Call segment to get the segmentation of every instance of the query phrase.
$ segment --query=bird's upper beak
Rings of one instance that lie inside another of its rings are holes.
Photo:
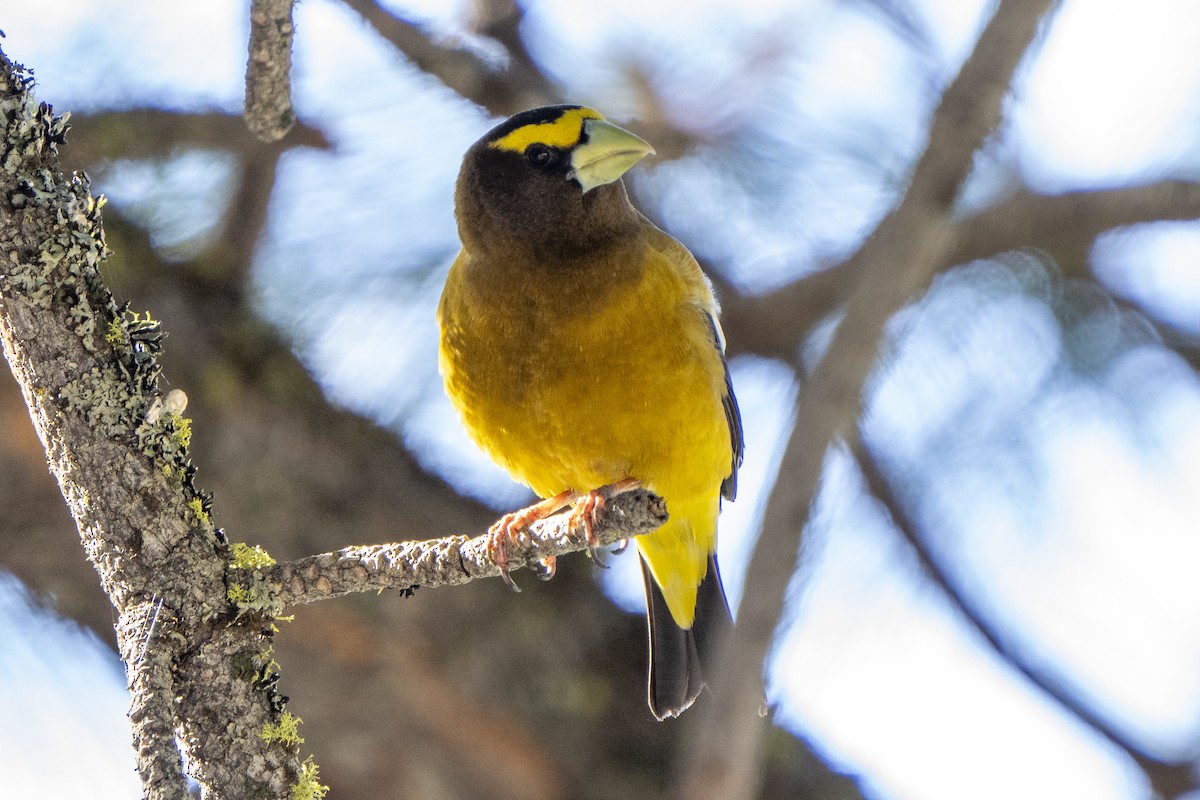
[[[571,176],[577,180],[585,193],[599,186],[616,181],[630,168],[645,156],[656,152],[649,143],[632,133],[601,119],[586,119],[583,125],[583,141],[573,149],[571,157]]]

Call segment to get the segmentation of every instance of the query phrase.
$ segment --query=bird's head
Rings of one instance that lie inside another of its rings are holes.
[[[636,224],[636,215],[619,180],[630,167],[655,150],[643,139],[605,120],[597,111],[583,106],[561,105],[534,109],[514,115],[488,132],[467,151],[458,180],[456,206],[460,235],[467,249],[523,246],[544,254],[572,255],[603,244],[604,239],[625,233]]]

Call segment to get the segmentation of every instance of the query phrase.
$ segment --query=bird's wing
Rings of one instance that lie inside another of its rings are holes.
[[[652,247],[662,252],[668,262],[677,269],[692,290],[698,312],[703,313],[710,335],[712,344],[719,356],[724,378],[724,390],[721,399],[729,430],[731,446],[731,457],[730,472],[721,484],[721,496],[728,500],[735,500],[737,491],[737,473],[743,461],[744,439],[740,412],[732,384],[725,354],[725,337],[719,322],[719,308],[712,292],[711,284],[694,257],[684,246],[643,217],[647,235]]]
[[[728,365],[725,355],[725,338],[714,309],[706,314],[712,334],[714,345],[718,350],[724,374],[724,392],[722,398],[722,403],[730,433],[732,458],[730,473],[722,482],[721,489],[722,497],[731,501],[737,498],[737,473],[742,463],[744,451],[744,438],[740,412],[732,384]]]

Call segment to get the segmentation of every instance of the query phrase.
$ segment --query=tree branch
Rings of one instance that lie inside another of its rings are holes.
[[[374,0],[342,0],[346,5],[361,16],[379,35],[392,44],[419,69],[438,79],[450,89],[499,116],[508,116],[528,108],[561,102],[562,92],[548,80],[524,54],[523,48],[513,51],[511,40],[504,44],[509,57],[507,65],[502,66],[490,64],[469,47],[448,45],[435,42],[427,32],[419,26],[394,15]],[[484,34],[515,33],[519,19],[519,9],[513,8],[514,17],[487,21]]]
[[[747,584],[756,587],[743,601],[733,635],[722,646],[714,683],[713,701],[701,709],[702,719],[678,768],[676,796],[690,798],[748,798],[756,795],[764,725],[748,711],[760,703],[762,670],[795,568],[798,537],[806,526],[829,446],[839,439],[854,440],[863,386],[877,359],[888,319],[926,287],[955,244],[952,210],[958,190],[970,170],[976,149],[1000,121],[1006,88],[1053,0],[1004,0],[982,33],[974,50],[944,94],[932,122],[927,148],[915,166],[908,192],[857,253],[861,272],[845,314],[825,355],[801,393],[796,421],[779,469],[780,479],[771,493],[764,518],[763,531],[749,568]]]
[[[188,425],[179,414],[156,412],[158,325],[118,310],[97,271],[106,249],[97,204],[84,177],[63,178],[56,151],[66,132],[66,120],[32,98],[32,77],[0,53],[0,163],[0,330],[4,354],[16,378],[88,556],[119,615],[118,647],[124,653],[144,788],[148,797],[174,798],[187,795],[169,751],[180,732],[198,781],[218,796],[284,795],[304,777],[296,742],[262,736],[281,721],[283,705],[271,682],[262,679],[271,660],[262,627],[227,624],[226,545],[211,521],[207,498],[191,483],[194,470],[187,457]],[[155,619],[188,644],[187,650],[145,651],[155,640]]]
[[[244,116],[247,127],[262,141],[271,142],[281,139],[295,123],[295,114],[292,103],[290,74],[292,45],[295,30],[292,18],[293,0],[252,0],[250,14],[251,28],[246,76]]]
[[[1165,798],[1176,798],[1198,788],[1191,762],[1166,762],[1147,753],[1081,701],[1059,680],[1048,676],[1025,656],[1021,648],[1011,646],[991,622],[984,611],[945,569],[914,521],[907,515],[874,456],[860,440],[854,454],[869,492],[882,506],[895,528],[911,546],[925,571],[967,621],[982,637],[999,657],[1066,713],[1075,717],[1129,757],[1145,774],[1158,795]]]
[[[1087,254],[1098,236],[1115,228],[1163,220],[1191,220],[1200,217],[1200,183],[1166,180],[1146,184],[1046,195],[1024,189],[996,205],[953,223],[955,243],[933,268],[938,273],[967,262],[1026,247],[1041,248],[1052,254],[1065,272],[1082,278]],[[810,274],[764,296],[746,296],[714,277],[721,291],[723,325],[737,334],[730,337],[730,355],[748,352],[796,363],[799,348],[814,326],[841,307],[864,272],[864,251],[832,267]]]
[[[262,581],[268,586],[272,602],[286,607],[349,594],[390,588],[411,589],[463,584],[474,579],[499,576],[502,572],[488,554],[488,534],[473,537],[451,536],[437,539],[345,548],[339,551],[315,555],[245,574],[240,581],[250,590],[253,582]],[[596,517],[594,533],[602,546],[658,529],[667,519],[667,510],[663,500],[644,490],[634,490],[609,499]],[[581,550],[589,545],[581,523],[572,525],[569,514],[559,514],[538,522],[520,535],[515,547],[507,548],[510,571],[529,566],[543,559]]]
[[[131,701],[129,713],[139,773],[148,800],[186,800],[189,794],[179,750],[175,743],[174,682],[170,671],[182,651],[175,622],[161,600],[149,599],[129,607],[121,613],[117,626],[122,661],[128,666]]]
[[[63,162],[73,166],[98,165],[107,160],[166,158],[181,150],[195,149],[225,151],[247,158],[256,150],[285,149],[308,147],[331,150],[333,145],[320,129],[303,121],[298,121],[284,142],[264,143],[248,133],[244,117],[218,110],[192,112],[146,107],[133,107],[112,111],[73,115],[70,140],[61,150]]]
[[[1143,184],[1050,195],[1036,194],[1026,189],[960,223],[958,242],[947,261],[950,266],[1024,247],[1034,247],[1053,252],[1070,249],[1082,257],[1059,260],[1065,269],[1086,264],[1086,255],[1099,235],[1119,227],[1164,220],[1190,220],[1200,217],[1200,183],[1170,180]]]

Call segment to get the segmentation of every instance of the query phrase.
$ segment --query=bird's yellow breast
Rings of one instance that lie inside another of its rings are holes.
[[[471,437],[514,476],[545,498],[568,489],[584,492],[631,476],[671,502],[716,497],[720,482],[731,470],[730,430],[720,401],[724,388],[723,365],[706,315],[712,311],[712,295],[699,269],[683,248],[655,229],[647,229],[634,245],[586,266],[499,264],[464,252],[452,266],[438,311],[442,334],[439,357],[447,392]]]

